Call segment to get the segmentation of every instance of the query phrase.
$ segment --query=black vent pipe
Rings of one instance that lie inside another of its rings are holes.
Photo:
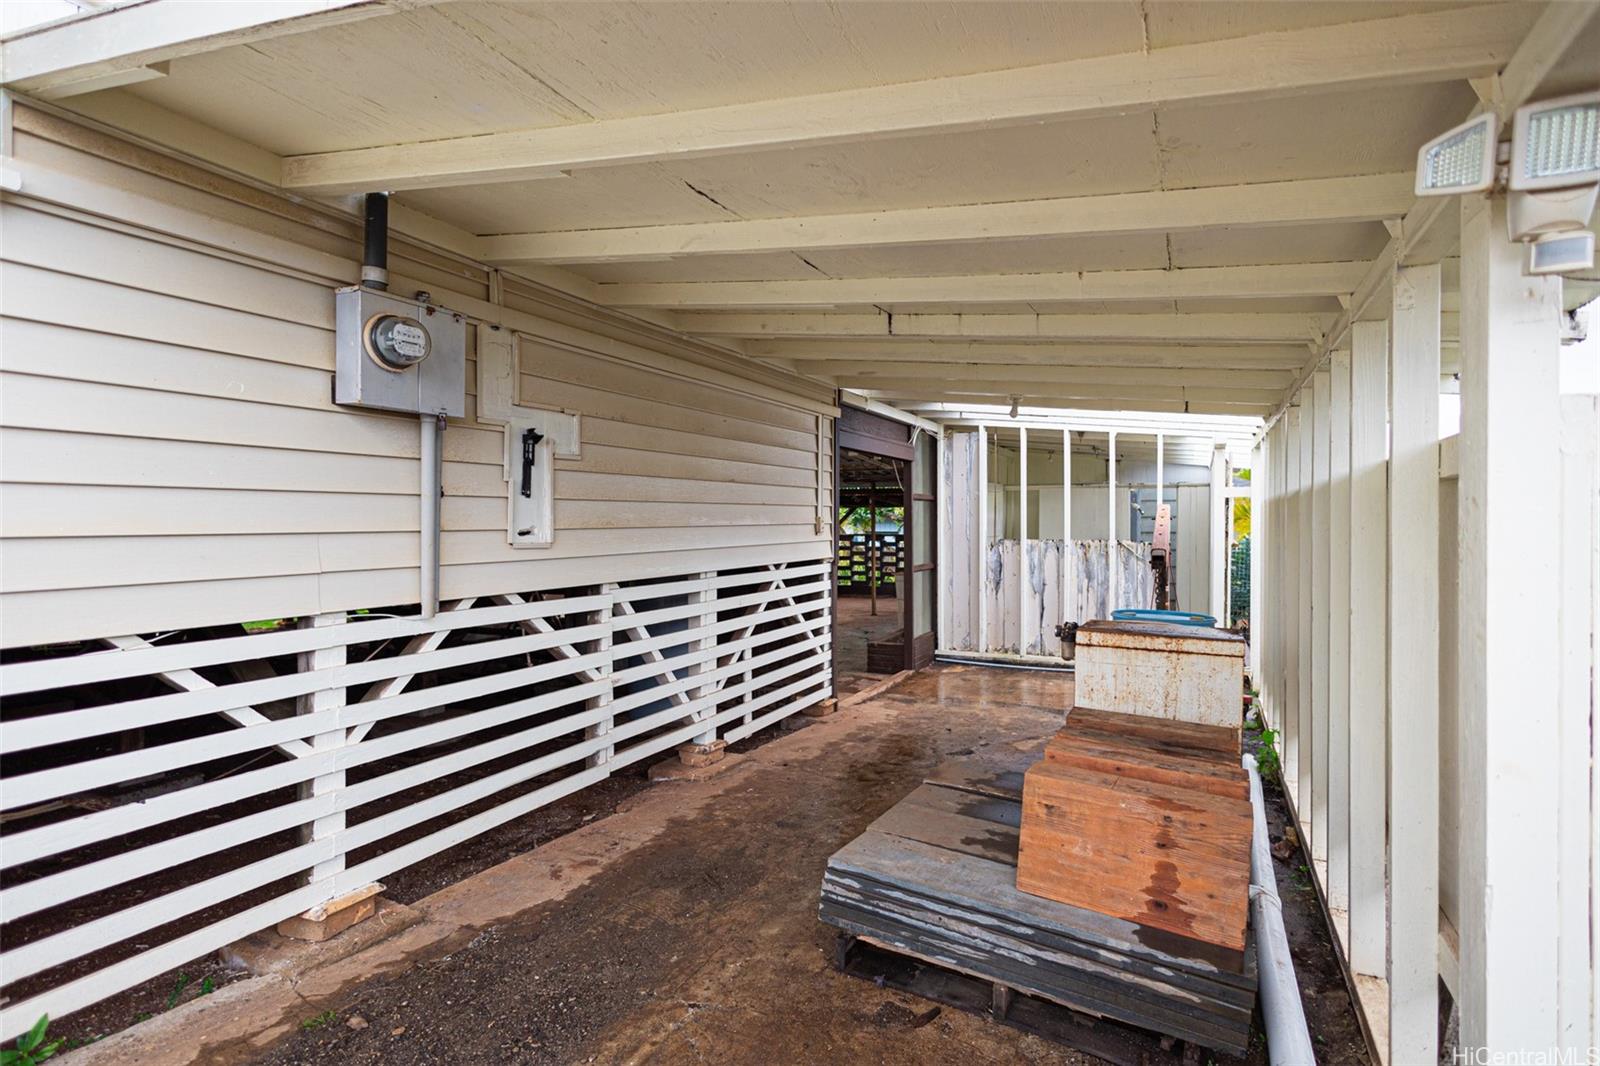
[[[361,279],[362,284],[375,289],[386,290],[388,286],[387,257],[388,229],[388,193],[374,192],[365,195],[364,242],[364,252]]]

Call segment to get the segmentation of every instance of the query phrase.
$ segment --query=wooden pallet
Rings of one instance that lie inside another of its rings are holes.
[[[834,966],[844,974],[989,1019],[1052,1042],[1089,1054],[1114,1066],[1190,1066],[1206,1060],[1199,1046],[1098,1017],[1029,994],[1010,985],[956,970],[841,931],[835,943]]]
[[[1152,927],[1030,895],[1015,887],[1020,818],[1020,774],[1015,768],[954,764],[945,766],[830,859],[823,880],[819,914],[826,923],[901,953],[1084,1013],[1224,1051],[1242,1054],[1248,1045],[1257,976],[1252,942],[1236,970],[1233,954]]]

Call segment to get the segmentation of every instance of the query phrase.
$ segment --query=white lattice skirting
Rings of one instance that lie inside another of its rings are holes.
[[[5,923],[0,1039],[10,1039],[45,1013],[57,1018],[421,860],[683,743],[739,739],[828,696],[831,684],[830,561],[818,561],[540,595],[510,594],[451,602],[433,620],[378,614],[322,615],[282,629],[236,637],[188,633],[114,639],[110,649],[10,663],[0,668],[3,755],[0,915]]]

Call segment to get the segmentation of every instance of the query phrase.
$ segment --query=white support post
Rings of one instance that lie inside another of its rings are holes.
[[[1108,485],[1107,507],[1108,517],[1107,549],[1108,557],[1108,617],[1118,608],[1120,601],[1120,574],[1117,529],[1116,456],[1116,431],[1109,431],[1108,436],[1108,465],[1107,469]]]
[[[714,588],[705,588],[688,595],[689,602],[702,605],[702,611],[688,620],[691,627],[711,629],[717,621],[716,599],[719,592]],[[715,649],[718,640],[714,634],[694,640],[688,652],[701,660],[689,668],[690,674],[696,675],[714,672],[717,665]],[[714,726],[694,737],[692,743],[699,745],[710,745],[716,741],[716,730]],[[697,720],[710,721],[716,718],[716,708],[714,703],[694,713]],[[710,685],[699,685],[691,690],[693,699],[700,699],[712,694]],[[716,572],[703,572],[697,575],[703,582],[717,577]]]
[[[1313,862],[1322,865],[1321,876],[1326,874],[1329,789],[1329,655],[1331,616],[1328,605],[1331,562],[1331,547],[1329,538],[1331,371],[1319,370],[1313,377],[1311,532],[1308,542],[1311,556],[1312,604],[1310,764],[1311,768],[1310,839]]]
[[[1286,667],[1283,658],[1285,604],[1288,600],[1288,583],[1283,572],[1283,558],[1290,533],[1290,523],[1283,504],[1288,483],[1288,450],[1284,443],[1288,434],[1288,420],[1280,419],[1267,434],[1267,458],[1273,473],[1270,485],[1270,519],[1267,528],[1267,630],[1266,638],[1267,684],[1263,691],[1272,712],[1272,727],[1278,734],[1278,747],[1283,748],[1283,705]]]
[[[1349,858],[1350,840],[1350,720],[1349,687],[1351,543],[1350,514],[1351,352],[1341,348],[1330,355],[1330,446],[1328,532],[1330,560],[1328,610],[1329,617],[1328,688],[1327,900],[1343,944],[1348,945]]]
[[[1558,1044],[1560,901],[1558,876],[1559,774],[1552,770],[1552,744],[1559,743],[1560,588],[1556,531],[1561,521],[1559,339],[1562,282],[1554,276],[1523,276],[1521,247],[1507,241],[1505,198],[1462,198],[1461,245],[1461,431],[1459,445],[1459,695],[1461,775],[1459,995],[1462,1046],[1500,1052],[1541,1052]]]
[[[348,700],[344,686],[330,686],[296,697],[296,714],[307,715],[343,708]],[[336,645],[298,654],[298,670],[303,673],[336,670],[347,663],[347,645]],[[315,819],[301,829],[304,842],[338,837],[345,830],[346,816],[342,808]],[[345,771],[340,769],[321,774],[297,786],[301,799],[309,799],[336,794],[345,787]],[[345,869],[345,855],[341,852],[314,864],[308,875],[308,884],[325,884],[327,899],[335,898],[334,878]],[[333,729],[310,737],[311,752],[318,755],[346,744],[346,730],[341,723]],[[348,624],[346,612],[328,612],[300,619],[300,628],[322,628]]]
[[[1018,598],[1019,616],[1018,631],[1019,637],[1018,654],[1027,655],[1030,646],[1029,627],[1031,600],[1031,583],[1028,556],[1028,440],[1026,427],[1019,427],[1019,525],[1018,548]]]
[[[1595,641],[1600,621],[1600,396],[1568,395],[1562,397],[1560,566],[1562,595],[1559,611],[1561,652],[1560,709],[1560,861],[1559,872],[1562,936],[1558,944],[1560,993],[1558,1008],[1559,1046],[1579,1054],[1596,1043],[1595,997],[1600,990],[1591,962],[1594,940],[1571,932],[1600,924],[1600,867],[1600,849],[1591,845],[1600,829],[1589,772],[1595,757],[1595,728],[1591,718],[1596,694],[1594,672]]]
[[[1063,541],[1062,558],[1062,622],[1082,622],[1081,618],[1069,616],[1069,609],[1078,601],[1074,591],[1076,553],[1073,546],[1071,529],[1072,453],[1071,449],[1072,439],[1070,429],[1062,429],[1063,467],[1062,514],[1062,537]]]
[[[987,595],[989,548],[988,515],[989,511],[988,488],[987,434],[984,426],[978,425],[976,439],[977,459],[976,496],[977,517],[973,574],[975,587],[977,633],[975,637],[975,644],[979,652],[989,652],[987,617]]]
[[[1282,665],[1283,687],[1281,730],[1284,746],[1281,771],[1285,790],[1293,797],[1299,789],[1301,678],[1301,650],[1305,643],[1301,638],[1302,560],[1305,555],[1303,540],[1305,524],[1300,505],[1303,485],[1301,470],[1302,421],[1309,418],[1309,409],[1304,403],[1306,389],[1297,394],[1296,404],[1286,411],[1284,419],[1285,483],[1283,506],[1285,517],[1284,555],[1281,582],[1284,596],[1283,611],[1280,624],[1283,661]]]
[[[1388,607],[1390,742],[1389,767],[1389,1062],[1437,1061],[1439,744],[1439,496],[1438,429],[1440,358],[1440,266],[1431,264],[1395,270],[1390,368],[1390,417]]]
[[[1226,598],[1227,580],[1228,507],[1225,447],[1218,445],[1213,448],[1210,464],[1209,525],[1208,551],[1210,563],[1209,584],[1209,613],[1215,617],[1219,626],[1226,627],[1228,623]]]
[[[1387,716],[1387,403],[1388,321],[1359,321],[1353,324],[1351,361],[1349,691],[1350,785],[1349,963],[1357,978],[1384,976],[1388,951],[1386,896]]]
[[[1299,431],[1299,466],[1297,507],[1301,544],[1297,580],[1299,588],[1298,615],[1296,620],[1298,689],[1296,701],[1298,750],[1296,769],[1296,813],[1304,833],[1309,836],[1311,831],[1313,746],[1314,628],[1313,620],[1315,556],[1313,542],[1322,539],[1315,525],[1312,501],[1314,487],[1315,387],[1310,382],[1300,390],[1301,416]]]
[[[615,602],[613,598],[619,587],[615,582],[601,585],[601,594],[607,598],[607,602],[591,616],[592,623],[601,626],[601,633],[594,645],[594,651],[609,653],[612,647],[612,624]],[[615,752],[614,745],[608,744],[590,754],[586,759],[586,766],[591,769],[602,766],[609,762]],[[607,717],[585,728],[585,739],[596,739],[610,734],[614,724],[614,717]],[[608,683],[600,693],[586,701],[585,710],[596,710],[609,707],[612,697],[611,687]],[[609,679],[613,669],[611,658],[608,653],[605,659],[595,671]]]
[[[1156,433],[1156,467],[1155,502],[1158,510],[1163,501],[1164,491],[1164,434]]]

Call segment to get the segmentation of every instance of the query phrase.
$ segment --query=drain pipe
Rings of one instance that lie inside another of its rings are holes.
[[[442,440],[446,422],[443,413],[421,412],[419,416],[419,616],[425,619],[434,617],[438,610]],[[365,196],[361,284],[368,288],[384,291],[388,288],[387,254],[388,234],[388,193],[372,192]]]
[[[1270,848],[1263,791],[1254,756],[1245,753],[1241,761],[1249,776],[1254,820],[1251,856],[1251,882],[1249,890],[1259,963],[1259,985],[1268,1044],[1269,1061],[1274,1066],[1315,1066],[1315,1056],[1307,1027],[1283,921]]]

